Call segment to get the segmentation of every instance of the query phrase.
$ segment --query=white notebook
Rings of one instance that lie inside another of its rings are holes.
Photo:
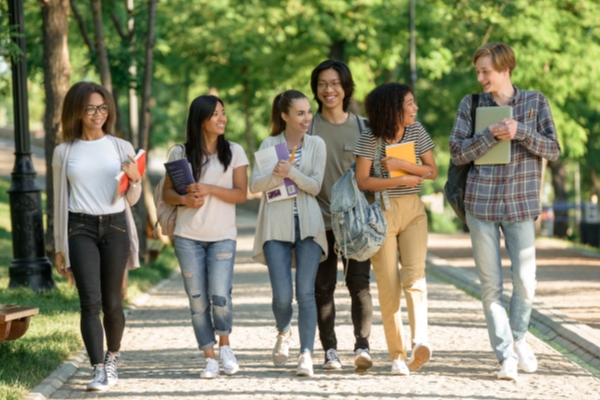
[[[503,106],[499,107],[478,107],[476,110],[476,117],[475,132],[479,132],[491,125],[496,123],[503,118],[512,118],[512,107],[508,106]],[[501,140],[498,144],[493,147],[486,153],[478,159],[473,162],[477,165],[488,164],[506,164],[510,163],[511,155],[511,140]]]

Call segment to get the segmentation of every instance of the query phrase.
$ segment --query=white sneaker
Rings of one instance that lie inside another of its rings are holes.
[[[287,333],[289,334],[284,335],[280,333],[278,334],[276,343],[272,353],[273,357],[273,361],[274,365],[280,367],[285,365],[288,359],[289,353],[289,340],[291,336],[291,332]]]
[[[410,372],[404,360],[394,360],[392,364],[391,373],[393,375],[407,376],[411,373]]]
[[[109,385],[106,373],[105,366],[101,365],[94,365],[94,377],[90,383],[87,386],[86,391],[99,391],[103,392],[109,390]]]
[[[217,360],[212,358],[208,358],[206,359],[207,363],[206,368],[202,371],[201,376],[201,378],[206,379],[210,379],[217,378],[219,375],[219,364]]]
[[[311,377],[314,375],[312,359],[310,353],[305,352],[300,355],[298,359],[297,376],[306,376]]]
[[[325,370],[339,370],[343,367],[342,366],[339,356],[336,350],[336,349],[331,348],[326,351],[325,360],[325,362],[322,367]]]
[[[537,360],[532,350],[524,338],[520,340],[514,342],[514,349],[518,357],[518,367],[524,371],[530,373],[536,372],[538,365]]]
[[[219,355],[223,369],[224,373],[227,375],[232,375],[239,371],[239,365],[235,356],[230,346],[220,346],[219,349]]]
[[[517,381],[518,377],[517,366],[517,359],[513,358],[514,357],[509,357],[502,362],[502,366],[500,370],[497,375],[498,379],[504,380]]]
[[[360,349],[360,348],[355,351],[356,356],[354,360],[355,372],[360,373],[366,372],[370,368],[372,367],[373,363],[368,349]]]
[[[112,386],[116,384],[118,380],[118,373],[117,368],[118,364],[118,360],[120,356],[120,352],[112,353],[107,351],[104,362],[107,379],[109,386]]]
[[[412,351],[411,356],[408,362],[408,366],[409,370],[414,371],[418,371],[423,365],[429,361],[432,355],[432,351],[430,346],[425,343],[420,343],[415,346]]]

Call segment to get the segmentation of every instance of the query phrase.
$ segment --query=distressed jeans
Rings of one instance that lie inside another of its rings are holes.
[[[198,345],[200,350],[208,350],[216,345],[215,334],[221,336],[228,336],[232,329],[232,280],[235,257],[236,241],[230,240],[211,242],[198,241],[176,236],[174,242],[175,253],[178,259],[183,276],[184,286],[189,300],[192,324]]]
[[[300,339],[300,353],[313,352],[317,321],[317,315],[314,291],[316,276],[322,251],[320,247],[311,236],[301,240],[297,217],[295,217],[295,242],[290,242],[271,240],[266,242],[263,247],[264,253],[268,268],[273,295],[272,306],[277,328],[280,333],[286,333],[290,331],[293,311],[292,256],[295,252],[296,270],[296,297],[298,304],[298,328]]]
[[[498,222],[480,221],[471,214],[467,212],[466,217],[470,232],[475,264],[481,284],[481,297],[491,344],[497,359],[501,362],[508,358],[517,358],[513,348],[513,342],[522,339],[527,331],[530,318],[536,283],[535,233],[533,220],[512,223],[505,220]],[[500,229],[505,236],[505,246],[511,262],[510,270],[513,287],[513,291],[510,302],[510,319],[502,303],[503,283],[500,244]]]

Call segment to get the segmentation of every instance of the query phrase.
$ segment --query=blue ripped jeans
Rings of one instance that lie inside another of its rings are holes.
[[[215,242],[205,242],[188,239],[176,236],[174,240],[175,253],[178,259],[182,273],[186,292],[189,300],[192,323],[197,341],[200,350],[208,350],[216,345],[215,334],[221,336],[228,336],[232,329],[232,302],[231,298],[233,269],[235,257],[236,241],[232,240],[226,240]]]

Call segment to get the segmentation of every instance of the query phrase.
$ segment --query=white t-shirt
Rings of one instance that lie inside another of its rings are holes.
[[[226,202],[214,195],[208,195],[203,198],[205,203],[199,208],[191,208],[184,206],[178,207],[176,225],[174,235],[194,240],[211,242],[229,239],[236,240],[237,233],[235,204]],[[218,158],[218,154],[209,155],[208,162],[204,165],[202,175],[199,183],[214,185],[229,189],[233,187],[233,169],[250,164],[241,145],[229,141],[231,147],[232,159],[226,171]],[[181,152],[178,147],[171,154],[169,161],[181,158]]]
[[[113,206],[111,204],[117,183],[115,177],[121,168],[121,161],[114,145],[106,135],[100,139],[91,141],[77,140],[73,143],[67,162],[67,177],[69,184],[69,211],[93,215],[101,215],[117,213],[124,211],[125,207],[123,196]]]

